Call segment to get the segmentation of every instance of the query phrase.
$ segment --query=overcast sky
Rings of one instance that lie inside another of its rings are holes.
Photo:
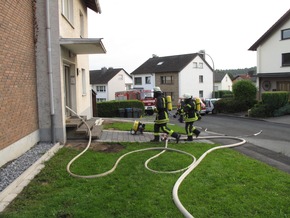
[[[107,52],[106,54],[102,54],[90,55],[90,70],[96,70],[104,67],[123,68],[126,72],[130,73],[155,54],[159,56],[166,56],[193,53],[203,50],[213,59],[215,69],[228,69],[247,68],[256,66],[256,52],[247,50],[290,8],[290,0],[99,0],[102,11],[101,15],[89,10],[89,38],[101,38]],[[207,56],[206,60],[212,66],[212,61]]]

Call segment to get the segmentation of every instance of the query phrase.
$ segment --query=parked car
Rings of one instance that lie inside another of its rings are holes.
[[[215,102],[221,99],[219,98],[213,98],[211,99],[205,99],[206,110],[206,114],[210,113],[214,114],[218,113],[217,112],[214,107]]]

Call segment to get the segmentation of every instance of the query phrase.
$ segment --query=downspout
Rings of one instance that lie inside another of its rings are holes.
[[[54,105],[53,78],[52,66],[51,55],[51,36],[50,17],[50,8],[49,1],[51,0],[46,0],[46,24],[47,42],[47,56],[48,68],[49,84],[50,102],[50,109],[51,127],[51,140],[54,145],[55,142],[55,114]]]

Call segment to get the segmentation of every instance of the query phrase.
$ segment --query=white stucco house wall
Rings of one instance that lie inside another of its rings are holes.
[[[101,13],[101,9],[98,0],[76,0],[72,1],[62,0],[56,1],[36,1],[36,21],[37,25],[36,36],[36,53],[38,93],[39,121],[40,141],[49,141],[66,143],[66,119],[73,114],[66,109],[67,105],[79,114],[87,117],[88,119],[92,117],[91,93],[89,81],[89,70],[88,55],[93,54],[106,53],[103,43],[101,38],[88,38],[88,10],[90,9],[97,13]]]
[[[132,76],[132,81],[136,81],[135,82],[133,86],[134,89],[152,90],[155,86],[155,74],[151,73],[153,74],[138,74],[138,77],[137,75],[135,80],[135,76],[131,74]]]
[[[179,76],[179,93],[180,93],[179,97],[181,97],[184,93],[188,93],[193,94],[191,95],[195,97],[206,98],[211,98],[213,90],[213,71],[211,67],[207,63],[202,55],[198,54],[195,58],[180,71]]]
[[[133,82],[131,77],[124,69],[120,68],[103,68],[100,70],[91,70],[90,73],[90,84],[92,88],[96,93],[96,101],[99,102],[113,100],[115,100],[115,92],[121,91],[125,91],[131,89],[132,87]]]
[[[207,98],[211,98],[213,89],[213,70],[209,64],[206,61],[203,54],[197,53],[193,53],[191,54],[177,55],[171,56],[159,57],[155,55],[144,63],[131,73],[133,80],[133,88],[149,89],[153,89],[154,86],[159,86],[164,93],[171,96],[173,105],[177,105],[178,99],[185,93],[190,93],[193,97]]]
[[[227,73],[216,73],[215,76],[215,91],[221,90],[225,90],[232,91],[232,87],[233,83],[231,79]]]
[[[253,44],[249,49],[251,51],[257,51],[257,77],[256,84],[258,88],[260,97],[262,92],[269,91],[290,91],[290,9]]]

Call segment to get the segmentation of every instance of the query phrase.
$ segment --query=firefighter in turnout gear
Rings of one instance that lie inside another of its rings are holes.
[[[154,123],[154,139],[150,141],[153,142],[159,142],[160,136],[159,138],[159,133],[160,129],[160,127],[162,131],[170,136],[174,137],[176,139],[176,143],[178,143],[181,135],[175,132],[166,126],[169,121],[169,119],[167,107],[167,103],[166,99],[163,95],[162,91],[161,91],[160,87],[155,87],[153,90],[154,94],[156,110],[157,113],[156,116]]]
[[[193,125],[194,122],[198,120],[198,114],[197,114],[195,102],[193,100],[191,95],[187,93],[186,92],[183,96],[184,100],[184,104],[180,111],[182,113],[184,113],[185,127],[185,128],[187,135],[187,141],[193,141],[193,135],[194,133],[197,139],[198,135],[199,137],[200,131],[196,129]]]

